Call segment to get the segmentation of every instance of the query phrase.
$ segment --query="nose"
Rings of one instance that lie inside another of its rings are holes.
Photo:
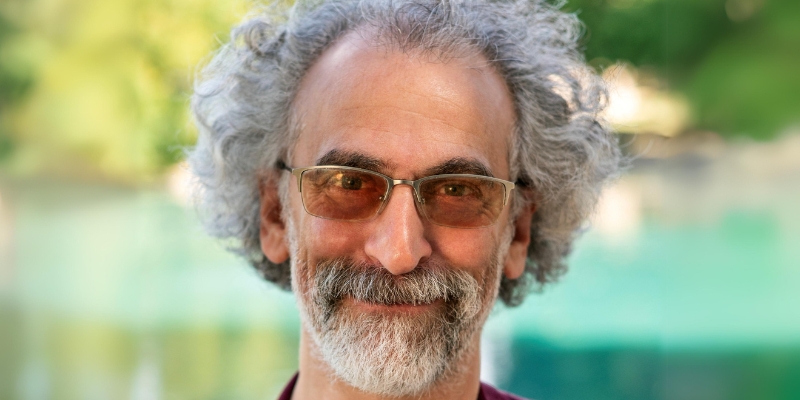
[[[365,251],[368,256],[377,261],[394,275],[400,275],[411,271],[422,261],[431,255],[432,248],[425,236],[425,228],[422,220],[416,209],[415,205],[413,188],[406,185],[399,185],[394,188],[388,203],[373,223],[372,231],[365,245]]]

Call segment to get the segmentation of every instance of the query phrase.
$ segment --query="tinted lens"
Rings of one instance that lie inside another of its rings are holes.
[[[369,219],[376,215],[381,205],[383,197],[387,189],[387,181],[380,176],[366,172],[341,168],[318,168],[305,171],[302,177],[302,196],[304,207],[308,213],[322,218],[348,220],[362,220]]]
[[[501,183],[490,179],[478,177],[434,177],[420,182],[420,191],[424,202],[422,206],[424,212],[429,220],[437,224],[454,227],[467,228],[481,227],[491,225],[496,221],[504,206],[505,186]]]

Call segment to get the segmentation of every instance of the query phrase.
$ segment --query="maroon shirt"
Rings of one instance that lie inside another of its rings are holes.
[[[481,384],[477,400],[525,400],[524,398],[499,390],[485,383],[481,383]],[[295,374],[289,382],[277,400],[290,400],[299,374]]]

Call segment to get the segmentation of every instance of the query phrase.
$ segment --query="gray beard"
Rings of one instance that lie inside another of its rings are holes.
[[[307,267],[301,260],[294,268],[293,286],[298,299],[302,320],[315,345],[317,354],[339,379],[365,392],[394,397],[417,395],[431,388],[433,384],[451,375],[457,370],[458,360],[467,353],[475,335],[487,317],[496,296],[499,279],[499,260],[495,253],[490,259],[494,264],[487,268],[481,283],[465,271],[450,267],[428,263],[419,266],[407,274],[394,276],[384,268],[356,263],[348,258],[340,258],[318,262],[311,287]],[[346,298],[379,305],[438,303],[421,313],[361,313],[341,306]]]

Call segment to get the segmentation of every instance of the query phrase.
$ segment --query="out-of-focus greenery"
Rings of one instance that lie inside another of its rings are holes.
[[[0,107],[0,161],[16,172],[96,175],[125,180],[146,180],[182,158],[182,147],[193,142],[194,138],[187,111],[194,68],[221,41],[227,41],[229,28],[246,13],[246,1],[187,0],[5,0],[0,7]]]
[[[773,138],[790,124],[800,124],[800,2],[793,0],[569,0],[566,9],[578,12],[587,29],[584,40],[587,59],[600,68],[619,61],[627,62],[639,67],[652,69],[673,87],[689,97],[694,119],[694,128],[714,130],[724,136],[748,136],[760,139]]]
[[[116,180],[148,181],[182,158],[182,147],[193,142],[195,136],[187,110],[194,68],[221,42],[227,41],[229,28],[254,4],[247,0],[5,0],[0,6],[0,165],[13,173],[99,176]],[[689,99],[693,116],[692,128],[714,130],[725,136],[744,135],[768,140],[800,117],[800,2],[791,0],[569,0],[565,9],[578,12],[588,31],[584,40],[587,57],[598,69],[620,60],[653,72]]]

